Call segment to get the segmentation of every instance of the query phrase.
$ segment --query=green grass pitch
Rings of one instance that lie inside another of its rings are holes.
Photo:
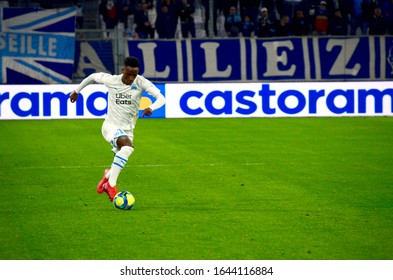
[[[111,164],[113,157],[110,146],[101,136],[101,120],[4,121],[0,121],[0,200],[0,259],[7,260],[31,259],[94,260],[153,260],[253,260],[364,259],[368,260],[393,259],[393,118],[385,117],[366,118],[274,118],[216,119],[140,119],[135,130],[135,151],[118,179],[118,188],[129,190],[136,197],[136,206],[130,211],[116,210],[105,195],[98,195],[95,189],[105,167]]]

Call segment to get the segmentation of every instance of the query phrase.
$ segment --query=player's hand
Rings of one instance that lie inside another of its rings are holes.
[[[77,100],[78,96],[78,92],[77,94],[75,91],[73,91],[70,96],[70,101],[73,103]]]
[[[146,116],[150,116],[152,114],[153,110],[151,108],[147,107],[146,110],[145,108],[142,114],[142,116],[143,118],[146,114]]]

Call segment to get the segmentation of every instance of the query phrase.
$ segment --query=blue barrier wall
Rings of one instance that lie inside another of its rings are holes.
[[[393,77],[393,36],[388,36],[330,37],[314,37],[255,39],[201,39],[179,40],[126,40],[125,55],[132,55],[140,58],[142,64],[140,74],[156,82],[202,82],[223,81],[227,82],[248,81],[276,81],[280,80],[297,81],[389,80]],[[96,65],[104,65],[109,72],[113,67],[113,61],[108,59],[108,52],[113,53],[107,46],[99,50],[93,46],[98,43],[84,42],[83,54],[86,60],[97,61]],[[89,72],[78,64],[79,73]]]

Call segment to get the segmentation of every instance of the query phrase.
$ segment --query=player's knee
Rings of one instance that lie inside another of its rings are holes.
[[[131,146],[124,146],[119,150],[123,153],[127,156],[127,157],[131,155],[134,150],[135,149]]]
[[[125,136],[121,136],[123,137],[119,137],[116,141],[117,146],[120,148],[124,146],[131,146],[133,149],[133,144],[130,138]]]

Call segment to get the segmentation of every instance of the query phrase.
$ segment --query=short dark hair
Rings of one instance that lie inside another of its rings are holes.
[[[125,58],[124,62],[124,66],[129,67],[138,68],[140,67],[140,63],[139,59],[136,59],[138,58],[131,56],[129,56]]]

